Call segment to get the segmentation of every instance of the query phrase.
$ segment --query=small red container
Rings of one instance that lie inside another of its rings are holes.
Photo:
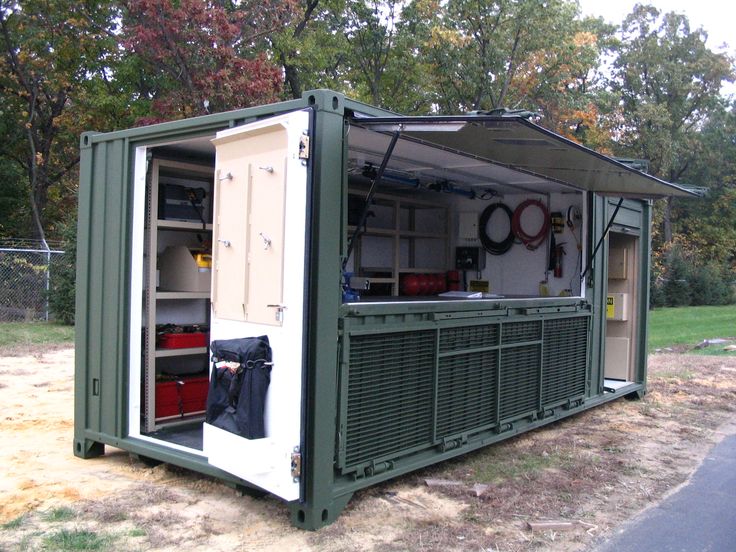
[[[193,332],[191,333],[169,333],[163,334],[158,337],[157,344],[158,348],[167,349],[175,349],[188,348],[205,347],[208,345],[209,335],[203,332]]]
[[[183,416],[196,413],[205,412],[209,381],[207,376],[192,378],[182,378],[170,381],[157,382],[155,394],[155,418],[160,418],[176,416]]]

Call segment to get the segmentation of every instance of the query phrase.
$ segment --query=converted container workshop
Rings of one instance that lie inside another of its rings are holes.
[[[74,454],[86,458],[102,455],[106,444],[213,476],[239,487],[263,489],[287,501],[294,525],[312,530],[334,521],[356,490],[455,456],[622,396],[645,393],[651,198],[688,193],[508,113],[443,117],[403,117],[322,90],[304,93],[303,99],[105,134],[82,135],[79,210]]]

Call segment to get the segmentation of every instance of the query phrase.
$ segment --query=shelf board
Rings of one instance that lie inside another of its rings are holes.
[[[427,268],[400,268],[399,273],[406,273],[429,274],[442,274],[447,272],[447,269]]]
[[[185,348],[163,349],[156,349],[155,353],[155,357],[159,358],[166,357],[188,356],[202,354],[206,354],[209,348],[205,347],[196,347],[194,348]]]
[[[198,411],[185,413],[184,416],[179,415],[175,415],[155,418],[155,422],[164,422],[164,423],[156,426],[156,429],[160,429],[163,427],[171,427],[175,425],[191,423],[200,420],[205,420],[203,415],[207,412],[203,410],[204,411]]]
[[[209,291],[203,292],[168,291],[157,291],[155,295],[157,300],[178,300],[209,299],[211,295]]]
[[[399,234],[401,238],[416,238],[439,239],[448,239],[446,234],[433,233],[427,232],[423,232],[407,230],[400,230]]]
[[[201,222],[192,222],[172,220],[157,219],[156,224],[157,228],[167,230],[205,231],[212,231],[212,223],[206,224],[203,230]]]
[[[376,277],[378,278],[370,277],[366,277],[370,282],[371,284],[390,283],[396,283],[396,278],[386,278]]]
[[[365,231],[360,234],[362,235],[385,236],[394,236],[398,233],[396,229],[390,228],[372,228],[368,227]],[[348,226],[348,230],[350,234],[354,233],[356,226]]]

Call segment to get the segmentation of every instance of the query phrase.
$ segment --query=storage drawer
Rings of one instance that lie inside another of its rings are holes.
[[[175,349],[188,348],[205,347],[208,345],[209,335],[203,332],[192,332],[188,333],[166,333],[157,337],[157,347],[163,349]]]
[[[175,380],[157,382],[155,396],[155,417],[159,418],[188,415],[205,411],[209,383],[208,376],[193,378],[183,378]]]

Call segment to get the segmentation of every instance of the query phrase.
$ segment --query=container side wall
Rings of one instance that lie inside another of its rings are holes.
[[[638,306],[639,312],[639,332],[638,355],[635,368],[636,381],[646,385],[647,380],[648,344],[648,329],[651,261],[651,229],[652,221],[651,202],[642,202],[642,216],[641,233],[639,242],[640,250],[640,267],[639,280],[640,298]],[[643,392],[647,391],[645,386]]]

